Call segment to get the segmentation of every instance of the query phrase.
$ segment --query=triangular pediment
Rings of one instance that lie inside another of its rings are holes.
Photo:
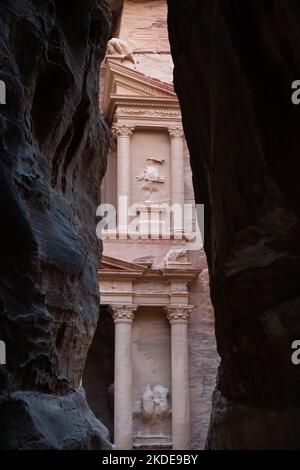
[[[104,79],[105,83],[103,99],[103,106],[105,115],[109,107],[110,101],[112,98],[121,97],[125,99],[130,97],[150,99],[160,99],[173,101],[178,99],[177,98],[172,85],[147,76],[142,73],[127,67],[113,60],[107,60],[106,65],[105,77]]]
[[[101,262],[99,272],[104,271],[108,272],[109,271],[116,273],[142,273],[145,271],[145,267],[141,265],[134,263],[132,263],[111,257],[103,255],[101,259]]]

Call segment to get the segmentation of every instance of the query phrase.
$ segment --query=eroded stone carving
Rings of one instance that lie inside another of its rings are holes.
[[[146,256],[142,257],[139,257],[133,260],[132,262],[134,263],[141,264],[145,264],[150,267],[153,263],[155,258],[153,257],[155,256]]]
[[[136,176],[137,181],[143,181],[141,188],[145,191],[146,195],[146,201],[150,201],[152,193],[157,192],[158,190],[158,185],[165,182],[165,177],[160,175],[157,167],[153,165],[148,165],[144,170],[144,172],[140,175]],[[150,160],[156,163],[162,164],[163,160],[159,161],[153,158],[145,160]]]
[[[152,157],[150,157],[145,160],[147,161],[151,161],[158,164],[162,164],[165,160],[160,158]]]
[[[183,129],[180,127],[172,127],[168,129],[170,137],[173,138],[182,138],[184,135]]]
[[[164,258],[166,265],[174,263],[181,263],[185,264],[188,263],[188,253],[186,248],[182,248],[178,249],[171,249]]]
[[[138,307],[137,305],[123,304],[111,304],[110,307],[114,321],[115,322],[132,322],[134,318],[134,313],[137,309]]]
[[[129,137],[131,136],[133,131],[134,131],[134,127],[132,127],[125,125],[114,125],[111,130],[114,137],[122,136]]]
[[[111,56],[119,56],[123,59],[121,61],[128,60],[135,64],[135,60],[133,56],[132,52],[124,41],[118,38],[113,38],[108,42],[106,55]]]
[[[165,178],[160,176],[157,168],[151,165],[152,166],[147,166],[143,173],[144,174],[139,175],[136,177],[138,181],[144,180],[144,181],[156,183],[163,183],[165,182]]]
[[[168,399],[169,393],[169,389],[162,385],[156,385],[152,390],[149,384],[148,384],[143,394],[140,402],[136,404],[135,411],[136,409],[136,414],[140,414],[145,422],[152,424],[158,423],[167,418],[171,415],[171,408]]]
[[[188,305],[176,305],[172,306],[167,306],[164,308],[166,312],[168,321],[170,322],[179,321],[187,321],[190,319],[190,315],[194,308],[194,306]]]

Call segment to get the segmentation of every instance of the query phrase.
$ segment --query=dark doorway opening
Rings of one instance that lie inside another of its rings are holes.
[[[101,306],[97,328],[91,345],[89,350],[83,375],[83,384],[89,405],[96,416],[109,430],[111,440],[113,440],[114,429],[113,398],[114,366],[114,323],[107,306]]]

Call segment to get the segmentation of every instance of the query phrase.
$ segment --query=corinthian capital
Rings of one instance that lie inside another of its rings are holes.
[[[124,136],[128,137],[131,136],[134,129],[134,127],[132,127],[125,125],[114,125],[112,128],[112,132],[114,136],[118,137],[119,136]]]
[[[123,304],[122,305],[116,304],[112,304],[109,306],[115,323],[120,322],[130,323],[133,321],[134,317],[134,313],[137,309],[138,307],[137,305],[133,305]]]
[[[168,127],[169,134],[171,138],[182,138],[184,135],[183,129],[180,127],[170,127],[169,129]]]
[[[194,306],[188,305],[187,306],[181,305],[175,305],[173,306],[166,306],[165,309],[167,315],[167,319],[168,319],[170,323],[177,322],[186,322],[190,319],[190,315],[192,311],[194,308]]]

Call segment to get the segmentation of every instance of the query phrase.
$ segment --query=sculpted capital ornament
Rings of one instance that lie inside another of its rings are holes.
[[[112,127],[112,131],[113,135],[117,137],[120,136],[130,137],[132,134],[134,130],[134,127],[132,127],[124,125],[118,126],[116,125]]]
[[[168,319],[170,323],[177,322],[186,322],[190,319],[190,315],[194,308],[194,306],[188,305],[176,305],[172,306],[166,306],[165,309],[167,315],[167,319]]]
[[[123,305],[116,304],[112,304],[109,306],[115,323],[120,322],[126,323],[130,323],[133,321],[134,317],[134,313],[137,309],[138,307],[137,305],[121,304]]]
[[[171,138],[183,138],[184,134],[183,129],[180,127],[170,127],[169,129],[168,127],[169,134]]]

